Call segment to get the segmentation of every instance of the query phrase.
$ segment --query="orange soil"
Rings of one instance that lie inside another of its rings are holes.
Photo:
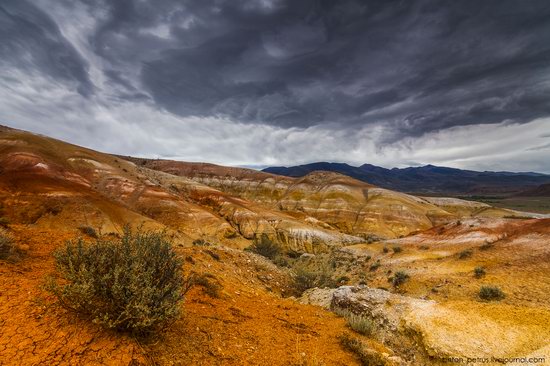
[[[184,268],[189,272],[209,273],[216,277],[223,287],[220,298],[211,298],[200,288],[195,288],[188,293],[184,303],[184,316],[164,332],[146,342],[139,342],[129,337],[105,330],[58,307],[53,297],[40,288],[47,275],[53,271],[52,250],[74,236],[72,232],[34,228],[30,226],[12,225],[11,232],[19,246],[28,245],[29,249],[21,261],[14,263],[0,261],[0,365],[75,364],[98,365],[160,364],[180,365],[193,364],[216,365],[268,364],[279,365],[302,364],[350,365],[358,362],[340,348],[337,337],[348,330],[343,319],[317,307],[302,305],[278,295],[284,288],[285,276],[262,258],[246,253],[225,248],[180,248],[180,253],[187,258]],[[220,257],[216,260],[211,252]],[[374,344],[375,348],[384,349]]]
[[[367,267],[379,258],[381,265],[374,273],[365,268],[369,286],[391,288],[387,280],[397,270],[406,271],[411,277],[400,289],[408,295],[434,299],[440,302],[472,300],[477,301],[477,293],[482,285],[497,285],[505,292],[506,298],[499,303],[518,306],[550,309],[550,302],[548,296],[550,292],[550,219],[515,220],[469,219],[458,225],[452,223],[401,239],[367,245],[354,246],[360,253],[372,255],[373,260],[367,263]],[[475,267],[483,267],[487,274],[479,278],[474,277]],[[471,251],[470,256],[460,259],[458,254],[467,250]],[[392,248],[396,246],[402,247],[402,253],[393,253]],[[381,252],[384,247],[389,249],[388,253]],[[482,247],[489,243],[487,248]]]

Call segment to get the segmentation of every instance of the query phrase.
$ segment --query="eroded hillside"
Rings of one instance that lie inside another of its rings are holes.
[[[167,228],[177,242],[188,245],[198,239],[220,242],[231,247],[246,247],[255,236],[265,232],[288,249],[311,252],[323,250],[332,245],[358,243],[362,239],[296,218],[289,214],[239,197],[233,196],[192,180],[148,169],[118,158],[44,137],[16,130],[3,128],[1,132],[0,149],[0,162],[2,169],[0,180],[0,194],[3,204],[4,215],[14,223],[31,224],[46,227],[54,227],[60,224],[73,226],[75,230],[82,225],[94,227],[103,233],[119,232],[125,223],[143,224],[147,228]]]
[[[463,216],[484,217],[494,217],[513,216],[518,214],[509,210],[494,208],[490,206],[462,200],[454,200],[452,204],[442,199],[421,198],[376,187],[337,173],[325,172],[313,172],[302,178],[290,178],[247,169],[217,166],[210,164],[127,158],[138,165],[190,179],[232,195],[256,202],[275,210],[282,211],[307,222],[311,222],[326,228],[365,238],[371,237],[394,238],[430,228]]]

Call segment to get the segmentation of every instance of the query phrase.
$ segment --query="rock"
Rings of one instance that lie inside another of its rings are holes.
[[[320,306],[324,308],[329,309],[330,308],[334,292],[337,290],[335,289],[329,289],[327,288],[323,289],[317,288],[313,288],[305,291],[302,295],[298,300],[300,303]]]
[[[313,291],[304,294],[302,301],[307,301],[311,303],[326,304],[331,294],[330,308],[342,308],[371,318],[375,325],[374,337],[388,346],[409,361],[419,365],[430,364],[447,357],[468,358],[492,358],[520,357],[535,350],[544,348],[544,341],[537,336],[533,337],[524,326],[512,326],[507,322],[483,315],[490,305],[469,303],[468,307],[463,307],[459,304],[439,304],[432,300],[418,299],[391,293],[387,291],[365,287],[343,286],[330,292]],[[525,338],[534,341],[526,347]]]

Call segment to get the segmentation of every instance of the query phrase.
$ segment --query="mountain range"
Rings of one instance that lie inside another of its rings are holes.
[[[500,172],[463,170],[454,168],[427,165],[419,167],[395,168],[389,169],[369,164],[364,164],[358,167],[342,163],[318,162],[304,165],[285,167],[270,167],[263,169],[264,172],[292,177],[302,177],[314,171],[328,171],[340,173],[377,186],[398,191],[425,194],[470,195],[499,194],[513,194],[532,189],[542,184],[550,183],[550,175],[530,172]]]

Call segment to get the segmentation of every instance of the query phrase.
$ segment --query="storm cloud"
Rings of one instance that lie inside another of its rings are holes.
[[[471,168],[520,169],[531,162],[529,168],[550,172],[550,163],[542,163],[548,142],[542,137],[550,128],[550,5],[547,1],[376,1],[208,0],[194,1],[160,0],[75,0],[39,1],[7,0],[0,3],[0,80],[5,100],[0,102],[0,117],[3,123],[80,142],[79,127],[89,134],[85,141],[90,147],[112,149],[119,153],[169,156],[190,160],[207,160],[230,164],[290,164],[324,160],[402,165],[413,159],[422,163],[436,163]],[[517,142],[516,158],[501,158],[511,147],[479,141],[479,146],[472,146],[468,133],[475,135],[483,131],[485,139],[509,140],[501,133],[508,131],[527,140]],[[434,145],[432,155],[422,147],[435,144],[454,144],[459,140],[470,150],[450,156]],[[105,145],[105,130],[119,131],[125,144]],[[518,134],[518,129],[531,129],[534,136]],[[314,143],[324,145],[322,149],[313,148]],[[216,152],[206,150],[217,145]],[[44,95],[35,90],[51,91]]]

